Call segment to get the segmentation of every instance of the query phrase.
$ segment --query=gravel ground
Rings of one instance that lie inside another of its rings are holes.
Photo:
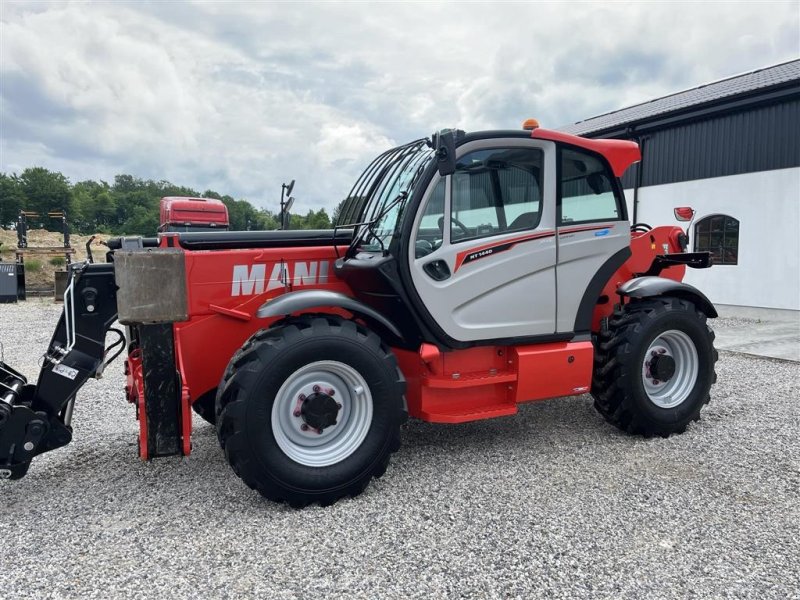
[[[601,421],[587,396],[524,405],[516,417],[456,426],[410,422],[403,434],[404,445],[384,477],[370,485],[362,496],[329,507],[297,511],[265,501],[236,478],[223,458],[210,425],[196,423],[193,456],[142,463],[136,456],[134,412],[123,400],[121,365],[115,363],[103,380],[86,384],[75,409],[75,441],[69,446],[36,459],[26,480],[0,483],[3,511],[0,520],[0,594],[3,598],[226,597],[299,598],[319,597],[406,598],[575,598],[800,597],[800,453],[799,364],[721,353],[718,382],[701,420],[680,437],[648,440],[626,436]],[[32,376],[61,309],[46,300],[0,306],[0,333],[7,361]]]

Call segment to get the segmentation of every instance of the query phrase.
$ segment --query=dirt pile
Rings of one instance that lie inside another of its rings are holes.
[[[28,233],[28,251],[25,255],[26,273],[26,287],[31,288],[44,288],[54,286],[54,271],[66,269],[64,255],[44,254],[37,254],[32,251],[38,247],[57,248],[63,247],[63,235],[59,232],[54,232],[38,229],[30,229]],[[15,259],[15,252],[17,248],[17,232],[12,230],[0,230],[0,260],[12,263]],[[76,251],[72,256],[73,262],[86,260],[86,252],[85,245],[91,236],[77,235],[72,235],[70,241],[72,248]],[[95,262],[104,262],[107,248],[101,243],[112,237],[106,234],[98,234],[92,244],[92,252]]]

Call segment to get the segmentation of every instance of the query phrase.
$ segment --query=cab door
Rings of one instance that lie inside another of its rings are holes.
[[[443,178],[437,174],[429,185],[414,223],[408,257],[413,285],[426,310],[444,332],[457,341],[466,342],[554,334],[556,325],[555,144],[549,141],[524,139],[493,139],[471,142],[458,148],[456,173]]]
[[[630,226],[625,210],[624,199],[618,186],[613,185],[616,180],[605,160],[593,153],[565,146],[558,151],[560,161],[558,198],[556,211],[558,255],[557,278],[557,332],[588,332],[596,302],[603,287],[612,275],[630,256]]]

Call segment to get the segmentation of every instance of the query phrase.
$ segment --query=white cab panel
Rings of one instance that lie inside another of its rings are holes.
[[[554,333],[556,324],[556,239],[555,232],[556,159],[555,144],[547,141],[512,138],[474,142],[458,148],[458,159],[475,150],[516,148],[539,149],[543,155],[541,186],[541,214],[538,224],[533,228],[513,230],[462,241],[451,240],[451,228],[445,224],[442,228],[440,246],[437,240],[429,254],[417,258],[416,251],[420,226],[427,204],[440,180],[437,174],[428,188],[414,225],[409,255],[413,285],[428,311],[448,336],[460,341],[468,341],[548,334]],[[425,271],[426,265],[443,260],[450,275],[440,281]],[[444,216],[451,216],[453,176],[445,178]]]

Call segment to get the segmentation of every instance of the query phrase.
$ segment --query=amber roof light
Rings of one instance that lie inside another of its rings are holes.
[[[525,130],[533,130],[540,127],[538,120],[533,118],[529,118],[523,122],[522,128]]]

